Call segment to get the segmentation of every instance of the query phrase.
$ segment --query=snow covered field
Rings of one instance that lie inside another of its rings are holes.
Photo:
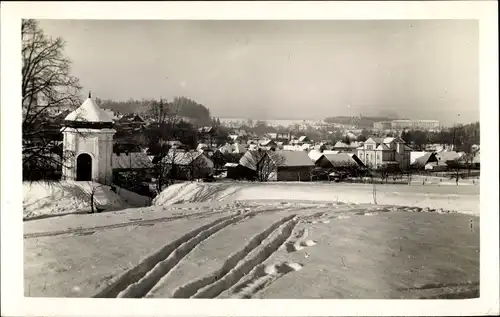
[[[371,204],[371,185],[284,183],[267,184],[249,183],[185,183],[169,187],[154,200],[153,206],[126,209],[94,214],[72,214],[24,222],[24,250],[25,296],[74,297],[273,298],[467,298],[479,296],[479,216],[479,188],[475,186],[434,186],[377,185],[377,205]],[[73,201],[63,195],[59,201]]]
[[[297,182],[263,183],[228,182],[214,183],[192,183],[186,182],[169,187],[153,200],[153,205],[168,205],[187,202],[197,202],[233,200],[266,200],[339,202],[358,203],[373,203],[373,186],[368,184],[320,183],[301,183]],[[469,186],[409,185],[376,184],[376,199],[378,204],[392,205],[451,210],[469,214],[479,215],[479,186]]]

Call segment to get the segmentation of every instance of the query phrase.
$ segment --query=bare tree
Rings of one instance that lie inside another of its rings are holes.
[[[261,182],[265,182],[269,180],[273,175],[277,175],[277,171],[279,166],[280,166],[285,162],[285,158],[281,155],[274,151],[267,151],[260,148],[256,150],[248,151],[246,155],[249,164],[255,168],[256,175],[256,179]]]
[[[277,177],[278,175],[278,168],[286,162],[285,157],[274,151],[269,151],[261,150],[259,151],[254,151],[260,153],[261,159],[257,163],[257,176],[259,181],[264,182],[269,180],[273,174]]]
[[[411,185],[413,173],[413,170],[411,168],[407,168],[407,169],[403,171],[403,175],[406,175],[408,185]]]
[[[50,121],[50,116],[64,109],[71,109],[79,105],[80,101],[78,94],[81,88],[77,78],[70,75],[71,61],[64,54],[64,48],[65,44],[62,38],[53,39],[46,36],[35,20],[22,20],[21,30],[22,40],[22,125],[23,147],[23,166],[25,177],[32,173],[44,174],[46,170],[54,167],[61,168],[65,159],[55,149],[59,147],[60,139],[60,126]]]
[[[176,146],[172,146],[172,141],[176,141],[175,131],[181,119],[179,112],[181,105],[180,103],[164,103],[162,99],[157,103],[155,102],[150,106],[149,115],[153,122],[150,126],[147,135],[148,143],[157,147],[157,158],[155,162],[156,189],[159,194],[170,180],[175,178],[176,166],[176,158],[180,150]]]
[[[454,159],[456,160],[448,161],[445,163],[448,165],[448,169],[451,173],[451,178],[455,179],[457,185],[459,184],[459,180],[461,176],[463,168],[463,163],[458,159]]]
[[[99,208],[97,206],[95,199],[95,193],[98,191],[96,190],[100,188],[105,185],[97,183],[96,183],[93,181],[89,182],[88,183],[90,187],[89,197],[90,201],[90,205],[91,209],[90,213],[94,213],[96,211],[100,212]]]

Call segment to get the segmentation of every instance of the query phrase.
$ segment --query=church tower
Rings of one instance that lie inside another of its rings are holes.
[[[91,97],[91,92],[88,97],[81,106],[72,112],[65,118],[65,122],[61,131],[63,134],[63,179],[82,181],[94,181],[104,184],[112,184],[112,165],[113,143],[113,135],[117,132],[113,128],[113,122],[107,113],[98,107]]]

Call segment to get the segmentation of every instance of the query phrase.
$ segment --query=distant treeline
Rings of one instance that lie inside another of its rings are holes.
[[[422,131],[402,131],[401,138],[410,144],[416,150],[422,150],[426,144],[445,144],[454,145],[457,151],[463,151],[468,153],[472,150],[472,145],[476,144],[480,144],[480,123],[478,122],[464,125],[456,125],[450,128],[442,130],[438,132]]]
[[[164,101],[165,106],[168,107],[178,109],[177,115],[195,120],[200,124],[209,124],[211,121],[210,110],[197,102],[186,97],[176,97],[171,101]],[[149,115],[153,105],[159,103],[159,100],[150,99],[150,100],[142,99],[144,100],[135,100],[131,99],[126,101],[102,100],[96,97],[96,101],[102,109],[109,109],[116,112],[124,114],[131,113],[137,113],[146,117]]]
[[[324,122],[329,123],[345,124],[352,125],[356,125],[362,128],[365,127],[373,127],[373,123],[375,122],[386,121],[396,120],[396,118],[382,117],[371,117],[355,116],[357,117],[351,116],[353,117],[347,116],[335,116],[333,117],[328,117],[324,119]]]

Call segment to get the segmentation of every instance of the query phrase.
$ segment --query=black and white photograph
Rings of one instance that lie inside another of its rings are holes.
[[[2,98],[2,126],[8,119],[21,123],[19,143],[22,177],[20,238],[23,282],[20,286],[23,298],[118,299],[162,299],[256,299],[443,300],[453,305],[454,300],[480,300],[484,295],[483,242],[484,213],[498,213],[498,205],[483,206],[484,195],[496,195],[483,177],[499,169],[481,163],[481,147],[498,150],[498,133],[484,140],[483,113],[489,111],[482,96],[480,20],[476,19],[416,18],[382,19],[180,19],[54,18],[23,16],[18,25],[20,68],[11,86],[20,92],[21,111],[10,119]],[[4,171],[10,167],[2,164],[2,187],[8,184]],[[498,132],[498,121],[490,122],[488,129]],[[2,127],[2,142],[9,136]],[[20,217],[12,206],[9,211]]]

